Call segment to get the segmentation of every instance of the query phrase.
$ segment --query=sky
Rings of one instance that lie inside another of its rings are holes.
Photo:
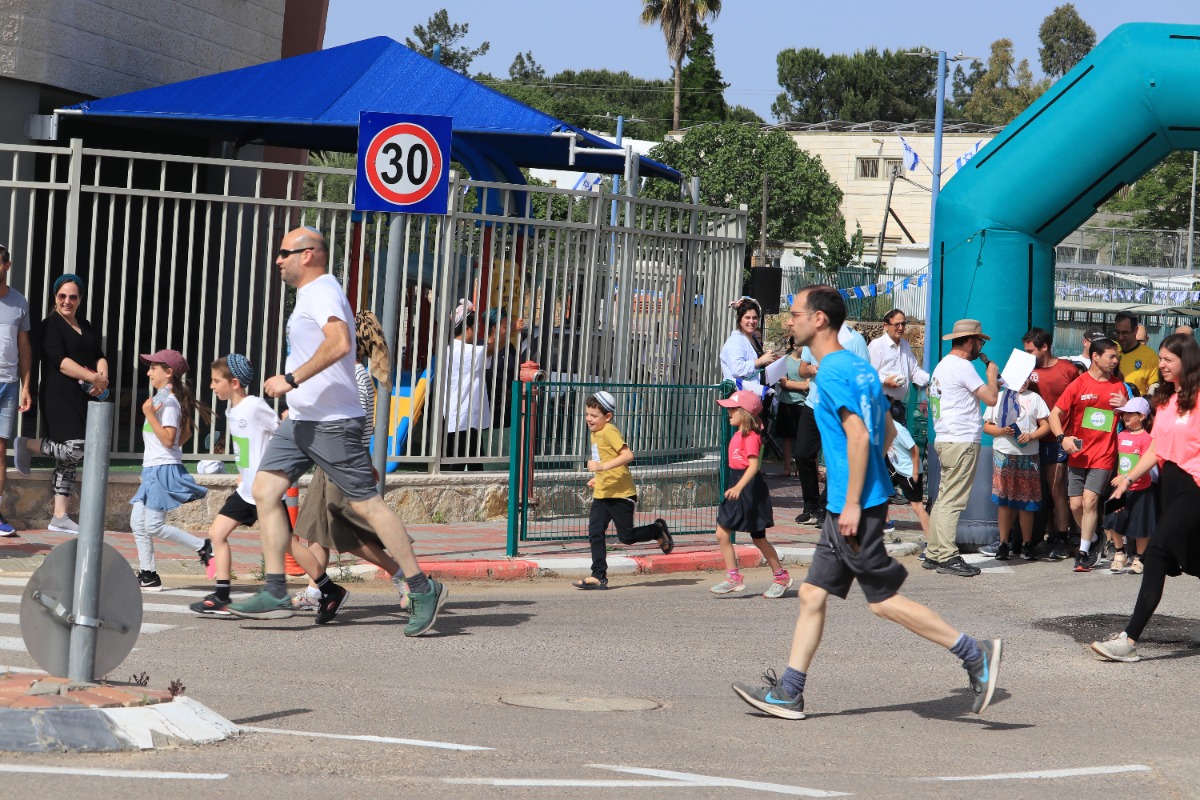
[[[722,14],[710,24],[718,67],[729,86],[724,94],[729,105],[746,105],[770,123],[770,106],[780,91],[776,75],[776,53],[788,48],[815,47],[827,54],[848,53],[872,47],[895,50],[923,45],[986,60],[992,40],[1012,38],[1017,57],[1028,59],[1035,76],[1040,78],[1038,27],[1058,1],[1004,0],[1000,2],[903,2],[876,0],[853,2],[803,2],[799,0],[724,0]],[[469,33],[462,43],[474,47],[489,40],[490,52],[474,62],[471,69],[505,78],[515,54],[530,51],[549,76],[566,69],[604,68],[646,78],[670,79],[671,68],[660,29],[640,24],[641,0],[584,3],[555,0],[518,0],[514,3],[479,0],[330,0],[325,48],[384,34],[403,43],[416,26],[444,7],[452,23],[469,23]],[[1096,30],[1098,41],[1120,24],[1133,21],[1200,24],[1200,7],[1195,0],[1156,0],[1141,11],[1125,0],[1089,0],[1075,3],[1084,20]]]

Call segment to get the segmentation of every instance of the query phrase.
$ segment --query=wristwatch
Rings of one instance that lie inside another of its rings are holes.
[[[1056,440],[1057,444],[1061,445],[1065,437],[1065,434],[1060,434],[1056,436]]]
[[[285,381],[289,384],[294,388],[298,388],[300,384],[299,383],[294,376],[293,373],[290,372],[285,374]]]

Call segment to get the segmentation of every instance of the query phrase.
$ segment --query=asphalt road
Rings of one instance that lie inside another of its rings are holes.
[[[352,600],[333,625],[316,627],[308,616],[273,622],[227,621],[148,611],[146,620],[175,626],[146,636],[111,680],[145,671],[154,689],[180,679],[190,695],[235,722],[262,729],[222,744],[133,754],[0,755],[0,767],[135,771],[145,778],[16,773],[1,776],[6,797],[256,797],[515,797],[710,798],[850,795],[869,798],[994,798],[1193,797],[1200,793],[1200,764],[1194,743],[1200,715],[1194,688],[1200,680],[1200,581],[1172,578],[1157,619],[1146,632],[1140,664],[1098,663],[1085,643],[1120,627],[1131,607],[1139,578],[1129,575],[1073,574],[1067,564],[1007,562],[972,579],[935,575],[909,557],[907,595],[929,604],[971,635],[1004,638],[1005,656],[996,700],[983,716],[971,715],[965,673],[951,654],[871,615],[856,588],[847,601],[831,601],[824,644],[810,673],[806,699],[810,718],[796,723],[760,716],[731,694],[731,681],[756,679],[767,667],[782,671],[797,607],[793,589],[783,601],[709,594],[715,574],[617,578],[607,592],[582,592],[557,581],[455,585],[434,637],[405,640],[391,590],[376,584],[351,584]],[[183,605],[193,598],[165,593],[147,602]],[[770,573],[754,569],[749,587],[764,589]],[[565,711],[521,706],[530,695],[535,703],[565,705]],[[327,738],[327,733],[419,742]],[[420,742],[488,748],[476,750],[426,746]],[[162,772],[188,773],[191,779],[161,777]]]

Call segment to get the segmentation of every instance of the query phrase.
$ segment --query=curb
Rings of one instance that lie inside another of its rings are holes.
[[[536,578],[569,578],[586,577],[592,573],[590,557],[551,557],[528,559],[483,559],[448,561],[418,561],[426,575],[442,580],[464,581],[475,580],[526,580]],[[699,571],[716,571],[726,569],[720,551],[698,551],[666,555],[616,556],[608,558],[608,575],[659,574]],[[776,547],[782,565],[808,566],[812,561],[816,547]],[[752,546],[734,546],[739,568],[753,568],[766,565],[760,550]],[[390,575],[372,564],[361,564],[343,568],[348,572],[365,580],[390,581]],[[893,557],[915,555],[920,552],[921,544],[912,542],[886,544],[886,552]]]
[[[192,698],[181,696],[168,703],[128,708],[79,708],[63,707],[34,709],[12,708],[0,709],[0,751],[21,752],[101,752],[138,751],[192,744],[206,744],[225,740],[241,732],[236,725]]]

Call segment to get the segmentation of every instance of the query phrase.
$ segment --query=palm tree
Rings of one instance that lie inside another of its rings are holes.
[[[681,72],[683,59],[699,26],[709,18],[715,19],[721,11],[721,0],[642,0],[641,23],[648,25],[658,23],[663,31],[667,46],[668,54],[674,65],[674,90],[673,129],[678,130],[680,126],[681,96]]]

